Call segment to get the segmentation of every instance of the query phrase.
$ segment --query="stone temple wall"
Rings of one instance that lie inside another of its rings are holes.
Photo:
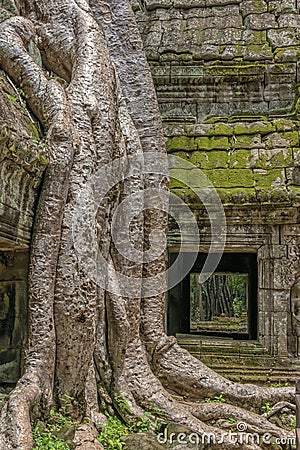
[[[189,161],[206,174],[216,189],[223,203],[227,220],[226,253],[245,252],[256,253],[258,269],[258,340],[254,343],[229,343],[218,340],[202,341],[187,335],[178,335],[185,347],[208,364],[227,374],[228,358],[237,363],[231,375],[243,380],[242,371],[249,374],[250,368],[247,361],[252,360],[253,381],[258,372],[262,373],[261,366],[275,368],[273,359],[286,361],[275,376],[285,378],[287,364],[296,364],[295,351],[295,338],[292,332],[290,290],[299,269],[300,247],[299,205],[300,199],[299,87],[300,77],[300,25],[299,4],[293,0],[149,0],[142,2],[133,0],[133,4],[154,79],[165,131],[167,150]],[[171,179],[171,189],[191,207],[197,217],[201,241],[199,251],[208,251],[210,242],[210,225],[204,208],[186,184]],[[170,223],[169,244],[170,252],[178,252],[180,239],[177,229]],[[189,243],[193,248],[193,236]],[[193,178],[192,170],[187,177]],[[199,243],[195,242],[194,251]]]
[[[32,232],[32,228],[41,177],[47,163],[43,150],[43,144],[40,140],[39,133],[33,120],[25,108],[22,91],[16,90],[4,73],[0,71],[0,380],[1,392],[11,388],[17,381],[20,375],[23,343],[25,338],[27,319],[27,278],[29,262],[29,246]]]
[[[214,185],[224,205],[227,221],[226,253],[251,252],[257,254],[258,272],[258,338],[256,342],[233,343],[211,341],[206,346],[201,340],[181,337],[191,352],[222,372],[228,363],[225,354],[239,366],[250,359],[252,365],[275,367],[268,358],[284,359],[283,368],[294,366],[295,342],[291,329],[290,290],[299,266],[300,249],[299,210],[300,175],[299,112],[300,50],[299,5],[293,0],[132,0],[155,84],[165,131],[167,150],[189,161],[206,174]],[[0,334],[0,383],[13,383],[13,378],[7,378],[7,369],[14,358],[18,362],[13,372],[16,379],[20,360],[20,349],[24,335],[18,324],[25,322],[27,255],[40,181],[47,163],[37,129],[23,105],[22,92],[16,91],[4,74],[0,73],[0,328],[8,319],[10,340],[6,331]],[[201,246],[197,250],[208,251],[210,242],[210,225],[203,206],[185,184],[171,179],[171,189],[192,208],[197,218],[201,236]],[[169,233],[170,252],[178,250],[179,236],[171,222]],[[193,235],[189,240],[193,247]]]
[[[25,107],[22,91],[16,90],[4,73],[0,71],[0,248],[28,248],[32,231],[32,226],[37,196],[42,174],[45,169],[47,162],[43,152],[43,144],[39,138],[39,133],[33,120],[30,116]]]

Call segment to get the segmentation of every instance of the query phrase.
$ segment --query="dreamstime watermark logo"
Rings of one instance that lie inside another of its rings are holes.
[[[295,446],[296,441],[294,437],[276,437],[267,432],[262,435],[252,432],[247,431],[248,425],[243,422],[239,422],[235,425],[236,431],[221,431],[218,433],[212,432],[194,433],[196,432],[186,433],[179,433],[169,432],[166,427],[163,433],[159,433],[156,440],[161,444],[169,444],[171,445],[175,443],[187,446],[191,444],[198,445],[202,444],[211,445],[221,445],[225,443],[247,445],[259,445],[263,444],[268,445],[284,445]]]
[[[203,283],[215,270],[223,253],[226,235],[226,220],[222,203],[214,187],[206,175],[197,167],[182,158],[172,155],[167,156],[157,152],[151,152],[118,158],[100,168],[85,189],[81,189],[78,207],[73,217],[72,229],[74,244],[82,269],[86,272],[87,279],[92,279],[100,286],[111,293],[132,298],[141,296],[150,297],[163,293],[178,284],[191,270],[196,260],[200,243],[200,236],[196,218],[189,204],[163,187],[163,180],[170,176],[174,180],[185,185],[193,196],[193,204],[203,204],[210,222],[210,231],[211,239],[209,252],[200,276],[200,282]],[[129,276],[117,271],[109,256],[107,246],[97,247],[97,238],[90,224],[97,222],[98,214],[103,213],[103,208],[112,206],[104,202],[110,192],[115,191],[122,182],[124,196],[121,201],[115,203],[110,229],[101,230],[109,234],[115,248],[126,260],[138,264],[148,263],[156,260],[166,251],[167,237],[162,229],[152,230],[149,236],[150,249],[140,251],[131,240],[132,224],[138,215],[150,210],[156,210],[168,213],[176,223],[180,236],[180,248],[175,262],[165,271],[149,277]],[[141,176],[148,181],[146,188],[141,187]]]

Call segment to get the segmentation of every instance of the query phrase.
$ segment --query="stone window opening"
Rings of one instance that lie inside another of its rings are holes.
[[[29,254],[28,250],[16,249],[2,249],[0,248],[0,394],[6,394],[10,392],[16,384],[22,373],[23,357],[23,348],[26,335],[27,317],[27,281],[29,262]]]
[[[169,291],[167,314],[167,329],[169,335],[184,334],[190,334],[202,336],[211,336],[243,340],[256,340],[258,327],[257,288],[258,290],[257,273],[257,253],[224,253],[215,272],[201,285],[200,280],[200,274],[207,256],[207,253],[199,253],[191,271],[180,283]],[[170,264],[174,261],[179,253],[170,255]]]

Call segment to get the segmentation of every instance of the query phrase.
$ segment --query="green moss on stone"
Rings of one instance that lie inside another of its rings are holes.
[[[260,145],[261,141],[260,135],[238,135],[238,136],[231,139],[231,146],[232,148],[241,149],[246,148],[244,149],[249,149],[257,147]]]
[[[278,152],[271,157],[269,161],[271,167],[285,167],[291,165],[293,161],[293,153],[292,149],[286,149]]]
[[[231,126],[227,124],[223,123],[218,123],[212,128],[214,129],[209,130],[208,134],[210,135],[221,136],[230,136],[233,134],[233,130]]]
[[[250,44],[245,47],[245,51],[244,54],[245,58],[254,59],[260,59],[265,58],[270,59],[273,57],[272,50],[266,42],[265,43],[251,44]]]
[[[290,196],[287,190],[283,187],[271,187],[265,188],[261,187],[257,187],[256,190],[257,199],[259,203],[267,203],[271,206],[275,207],[272,211],[270,210],[266,219],[272,222],[276,217],[276,213],[277,213],[276,209],[276,204],[284,204],[290,206],[291,204]]]
[[[253,172],[249,169],[220,169],[216,170],[202,170],[208,177],[212,183],[216,187],[224,188],[244,187],[253,187],[254,183]]]
[[[44,154],[40,154],[38,160],[39,158],[39,161],[42,165],[47,166],[49,163],[49,161]]]
[[[280,169],[273,169],[269,170],[255,170],[254,173],[255,184],[257,188],[270,188],[278,186],[284,186],[285,182],[285,180],[284,171]]]
[[[273,133],[267,136],[264,142],[267,149],[289,148],[290,147],[297,146],[299,141],[298,131],[288,131],[290,132]]]
[[[299,135],[297,131],[287,131],[289,132],[285,132],[281,133],[281,136],[289,142],[289,146],[297,146],[299,143]]]
[[[255,167],[264,169],[279,168],[287,167],[293,164],[293,149],[275,149],[273,150],[260,150],[260,155],[259,159],[255,162]]]
[[[172,193],[183,200],[185,204],[193,206],[194,209],[201,209],[203,208],[203,204],[199,201],[199,197],[197,195],[193,190],[186,187],[184,188],[173,188],[171,189]]]
[[[225,137],[214,137],[209,138],[205,136],[201,137],[199,137],[195,139],[195,143],[197,144],[197,149],[200,150],[205,150],[224,149],[228,149],[230,146],[229,141],[227,136]]]
[[[296,121],[284,118],[277,118],[273,120],[273,123],[275,127],[278,132],[285,131],[289,131],[295,129],[295,127],[299,125]]]
[[[249,129],[247,125],[236,124],[233,129],[234,133],[234,135],[240,135],[247,134],[249,133]]]
[[[185,160],[189,161],[190,159],[190,153],[188,152],[176,152],[176,156],[177,156]]]
[[[191,154],[190,162],[194,164],[198,167],[204,169],[227,168],[228,164],[228,155],[226,151],[210,151],[206,152],[202,151],[198,151]]]
[[[256,192],[254,188],[243,188],[239,187],[241,188],[232,188],[226,189],[218,188],[217,191],[223,204],[226,205],[250,204],[256,202]]]
[[[228,117],[224,116],[213,116],[215,117],[211,117],[203,121],[205,122],[202,123],[213,124],[214,124],[218,122],[226,122],[228,121]]]
[[[276,128],[274,124],[270,122],[258,122],[250,124],[249,128],[249,132],[254,133],[258,133],[262,135],[274,132],[276,131]]]
[[[240,123],[234,125],[234,130],[233,128],[234,135],[242,135],[259,134],[264,135],[276,131],[275,125],[268,121],[256,121],[252,123],[244,123],[246,124]]]
[[[278,48],[275,51],[274,57],[275,61],[286,62],[284,61],[292,62],[296,62],[299,60],[300,56],[300,47],[291,46],[290,47]]]
[[[293,203],[295,203],[300,204],[300,186],[295,186],[291,185],[293,186],[289,186],[290,198]]]
[[[170,177],[170,190],[172,190],[178,188],[186,188],[186,184],[173,178],[174,177]]]
[[[171,138],[169,138],[166,143],[166,148],[168,152],[176,151],[181,150],[189,151],[196,150],[197,146],[194,138],[185,136],[178,136]]]
[[[230,154],[229,165],[229,167],[234,168],[246,168],[249,166],[251,158],[251,154],[252,153],[247,150],[237,150]]]
[[[246,45],[247,49],[253,45],[261,45],[267,43],[267,41],[266,30],[259,31],[253,30],[248,30],[247,39]]]
[[[265,65],[258,62],[252,62],[248,64],[236,64],[227,66],[223,64],[212,64],[209,66],[205,66],[204,69],[205,74],[212,76],[247,76],[247,77],[255,75],[263,74],[265,69]],[[257,44],[261,45],[260,43]]]

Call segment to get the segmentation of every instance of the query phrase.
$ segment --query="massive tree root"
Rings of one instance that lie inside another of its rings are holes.
[[[165,192],[167,188],[167,168],[160,176],[148,170],[146,174],[130,168],[134,157],[154,151],[164,156],[163,134],[154,89],[134,17],[128,0],[110,0],[105,3],[99,0],[19,0],[19,16],[9,18],[0,25],[0,66],[27,95],[30,109],[43,126],[49,162],[45,175],[36,215],[32,241],[29,283],[29,332],[24,373],[1,413],[0,428],[0,448],[29,450],[33,445],[30,422],[32,415],[46,415],[51,404],[58,404],[65,393],[73,399],[71,413],[77,420],[85,416],[97,417],[96,387],[101,408],[114,408],[128,421],[154,406],[170,421],[185,425],[199,433],[222,433],[212,422],[212,418],[225,419],[229,417],[245,423],[249,430],[261,434],[268,432],[277,437],[290,436],[287,432],[255,413],[263,402],[293,401],[292,389],[268,389],[250,385],[237,385],[215,373],[178,346],[174,338],[166,337],[164,330],[164,293],[142,298],[143,280],[165,271],[165,255],[161,255],[153,261],[132,261],[118,253],[111,231],[114,213],[124,198],[152,188]],[[142,197],[140,205],[141,214],[136,214],[130,224],[132,233],[131,242],[135,249],[145,253],[151,244],[151,230],[167,228],[167,216],[165,211],[146,210]],[[132,278],[136,295],[125,297],[113,274],[107,273],[116,288],[114,292],[105,291],[103,283],[98,283],[97,255],[99,251],[116,271]],[[130,174],[124,182],[118,184],[97,204],[95,187],[99,181],[94,177],[105,165],[120,159],[120,172]],[[225,437],[222,448],[260,448],[258,444],[234,443]],[[203,399],[222,393],[227,404],[203,403]],[[80,247],[74,242],[74,227],[80,217]]]

